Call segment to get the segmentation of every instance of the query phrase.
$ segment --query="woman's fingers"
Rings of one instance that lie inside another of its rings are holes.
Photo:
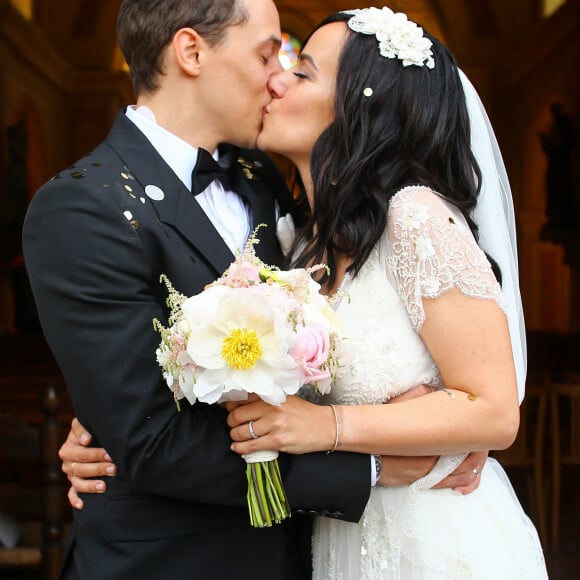
[[[82,479],[108,476],[112,476],[116,475],[116,466],[110,462],[102,461],[97,461],[93,462],[71,462],[63,463],[63,470],[67,475],[70,481],[71,478]]]
[[[68,475],[72,473],[71,469],[72,463],[76,463],[77,465],[99,463],[113,465],[105,450],[101,448],[87,448],[65,442],[59,451],[59,455],[63,463],[62,469]],[[103,473],[99,473],[98,475],[105,475],[104,470]]]
[[[74,417],[71,424],[71,430],[68,437],[72,434],[80,445],[86,446],[90,444],[92,437],[81,424],[78,418]]]
[[[67,495],[70,505],[75,509],[80,510],[84,508],[84,503],[78,494],[83,493],[89,494],[102,493],[106,492],[106,483],[101,480],[92,480],[82,479],[78,477],[69,477],[71,484],[71,486],[68,491]]]
[[[83,509],[84,505],[83,501],[80,498],[72,485],[68,491],[67,495],[70,505],[75,509],[79,510]]]

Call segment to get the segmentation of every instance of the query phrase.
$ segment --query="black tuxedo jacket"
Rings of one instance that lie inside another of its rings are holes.
[[[280,463],[287,494],[295,515],[286,522],[268,529],[250,528],[246,504],[245,462],[231,451],[224,410],[217,406],[184,404],[178,413],[154,356],[160,338],[151,325],[154,318],[167,321],[166,292],[158,277],[166,273],[176,289],[189,296],[199,292],[224,271],[234,257],[194,198],[141,133],[121,112],[106,140],[90,154],[48,182],[36,194],[27,213],[23,233],[25,258],[44,333],[66,380],[76,414],[98,444],[106,448],[119,468],[119,475],[109,480],[106,494],[85,496],[85,509],[75,514],[63,577],[108,579],[227,578],[267,580],[304,578],[308,573],[308,541],[299,529],[300,513],[319,514],[358,522],[369,496],[369,456],[341,453],[298,456],[281,455]],[[259,152],[241,149],[236,190],[248,200],[254,225],[265,222],[269,227],[260,229],[258,253],[269,264],[280,260],[274,220],[274,192],[285,206],[288,192],[270,160]]]

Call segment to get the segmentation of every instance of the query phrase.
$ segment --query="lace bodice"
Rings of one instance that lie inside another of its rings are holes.
[[[501,291],[485,255],[477,245],[462,214],[436,193],[424,187],[407,187],[392,197],[386,231],[356,278],[348,277],[339,292],[342,297],[336,308],[346,325],[350,351],[354,357],[352,370],[337,383],[329,397],[334,401],[347,404],[381,403],[421,383],[437,387],[442,386],[438,370],[418,333],[425,319],[423,297],[435,298],[454,287],[470,297],[495,300],[501,306]]]

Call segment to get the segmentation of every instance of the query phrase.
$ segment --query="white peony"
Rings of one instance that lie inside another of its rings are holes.
[[[284,309],[272,308],[270,300],[264,300],[255,289],[233,289],[226,286],[215,286],[185,301],[182,307],[185,318],[189,321],[191,328],[186,351],[197,364],[205,369],[197,378],[194,389],[197,399],[208,404],[229,400],[246,399],[248,393],[255,393],[268,403],[281,404],[288,394],[295,394],[301,385],[296,370],[296,361],[288,354],[293,340],[293,332],[287,321]]]

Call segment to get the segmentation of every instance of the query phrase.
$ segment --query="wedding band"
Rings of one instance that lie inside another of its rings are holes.
[[[473,474],[477,477],[476,478],[478,477],[480,472],[479,471],[477,468],[475,468],[472,470]]]
[[[257,434],[255,432],[253,426],[253,421],[249,421],[248,426],[250,434],[250,435],[253,439],[257,439],[259,438]]]

